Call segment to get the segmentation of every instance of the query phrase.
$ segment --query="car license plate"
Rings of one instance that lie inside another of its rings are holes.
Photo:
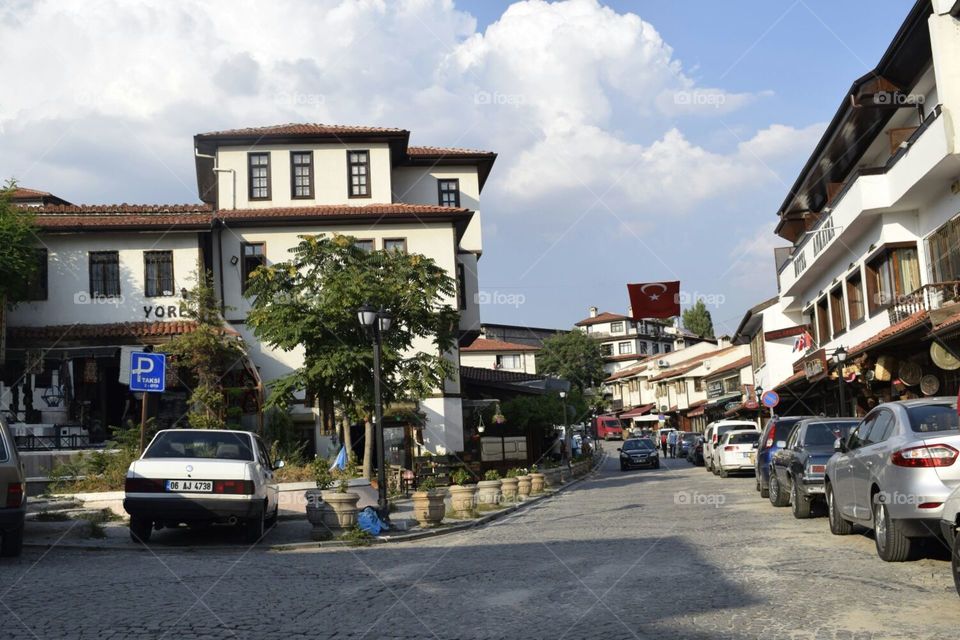
[[[212,492],[213,488],[213,482],[200,480],[166,480],[166,491],[170,492],[191,493],[205,493]]]

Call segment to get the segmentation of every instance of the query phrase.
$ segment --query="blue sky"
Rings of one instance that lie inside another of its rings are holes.
[[[79,202],[196,202],[191,136],[205,130],[293,121],[311,121],[405,127],[412,131],[412,143],[490,148],[501,154],[482,196],[485,250],[480,266],[480,286],[491,302],[481,308],[483,321],[566,328],[586,315],[587,306],[624,313],[627,305],[625,282],[680,279],[687,297],[706,296],[720,333],[733,331],[745,309],[775,292],[772,249],[782,243],[772,233],[776,210],[851,82],[874,66],[913,4],[905,0],[634,1],[573,0],[568,3],[449,0],[233,2],[228,16],[206,1],[105,0],[89,7],[41,0],[0,6],[0,73],[18,90],[0,98],[0,174]]]

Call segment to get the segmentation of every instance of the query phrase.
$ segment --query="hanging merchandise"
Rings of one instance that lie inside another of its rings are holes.
[[[951,371],[960,368],[960,361],[957,357],[938,342],[934,341],[930,347],[930,356],[935,365],[941,369]]]
[[[506,417],[502,414],[501,409],[498,402],[495,408],[495,412],[493,418],[493,422],[499,425],[506,423]]]
[[[934,396],[939,390],[940,386],[940,382],[938,378],[930,373],[922,377],[920,381],[920,388],[922,393],[926,396]]]
[[[914,386],[918,384],[923,376],[921,366],[913,362],[906,361],[901,363],[898,371],[898,375],[901,381],[907,386]]]
[[[91,384],[98,382],[98,369],[96,359],[92,358],[88,358],[84,361],[83,378],[84,383]]]
[[[882,382],[891,381],[896,364],[896,360],[892,356],[886,355],[882,355],[877,358],[877,362],[874,370],[875,372],[875,379]]]

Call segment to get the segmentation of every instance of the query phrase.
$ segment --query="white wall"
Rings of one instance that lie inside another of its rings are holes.
[[[393,170],[393,202],[434,205],[439,205],[438,180],[445,179],[458,179],[460,187],[460,206],[476,212],[469,224],[461,240],[460,250],[478,253],[482,252],[482,228],[480,212],[480,193],[477,166],[411,167],[399,167]]]
[[[535,355],[533,352],[477,352],[461,351],[460,356],[460,362],[462,366],[466,366],[490,369],[497,369],[496,362],[498,356],[519,356],[521,364],[520,368],[512,368],[502,367],[500,370],[520,372],[531,374],[536,374]]]

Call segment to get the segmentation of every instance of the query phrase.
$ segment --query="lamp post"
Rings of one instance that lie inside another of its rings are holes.
[[[843,346],[838,346],[834,351],[834,357],[838,365],[838,376],[839,404],[838,417],[845,417],[845,395],[843,371],[843,364],[846,359],[847,352]]]
[[[563,443],[564,441],[562,463],[567,464],[569,461],[570,447],[570,443],[568,440],[568,419],[567,404],[565,400],[567,393],[564,391],[560,391],[559,396],[563,405],[564,420],[563,433]]]
[[[378,494],[378,514],[382,520],[389,520],[389,510],[384,441],[381,387],[381,356],[383,335],[389,332],[392,326],[393,317],[389,310],[377,309],[366,303],[357,312],[358,319],[361,325],[372,340],[374,349],[373,375],[374,385],[374,402],[375,440],[377,452]]]

